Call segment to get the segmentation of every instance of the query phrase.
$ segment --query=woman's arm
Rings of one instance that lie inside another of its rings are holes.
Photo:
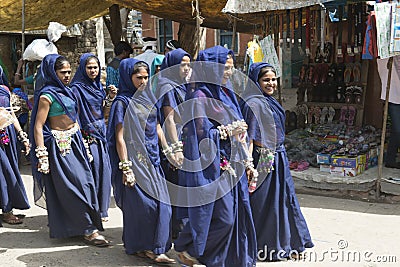
[[[36,119],[34,125],[34,139],[36,143],[36,148],[34,148],[36,153],[36,157],[38,158],[38,171],[46,174],[50,172],[49,165],[48,154],[47,149],[44,144],[43,127],[47,119],[51,104],[50,100],[46,96],[41,96],[39,100],[38,109],[36,116]]]
[[[131,187],[135,185],[136,181],[135,177],[131,168],[131,164],[132,164],[128,157],[126,145],[124,138],[123,132],[124,130],[122,123],[120,123],[116,125],[115,129],[116,145],[116,149],[120,160],[119,167],[122,170],[123,174],[123,184],[128,186]]]
[[[116,148],[120,161],[127,161],[128,159],[127,150],[125,141],[123,137],[123,131],[124,129],[121,123],[116,125],[115,133],[116,139]]]
[[[34,126],[34,137],[36,144],[37,147],[43,147],[44,145],[43,131],[43,127],[46,122],[47,118],[50,109],[51,103],[49,99],[43,96],[41,96],[39,100],[38,109]]]
[[[165,126],[168,133],[169,138],[171,139],[170,141],[172,145],[173,149],[178,149],[178,151],[173,151],[174,155],[175,164],[179,165],[178,166],[182,165],[184,156],[183,157],[183,153],[182,148],[178,148],[179,144],[177,143],[180,141],[178,137],[175,120],[175,113],[173,108],[169,106],[163,106],[163,111],[165,115]]]

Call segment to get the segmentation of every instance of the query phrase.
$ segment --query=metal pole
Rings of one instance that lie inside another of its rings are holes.
[[[386,93],[384,109],[383,121],[382,132],[380,149],[378,161],[378,177],[376,183],[376,193],[375,191],[376,198],[379,198],[380,196],[381,183],[382,175],[383,161],[384,147],[385,141],[386,129],[388,110],[389,95],[391,82],[391,78],[393,62],[393,57],[390,57],[388,63],[387,62],[388,74],[388,78],[386,86]]]

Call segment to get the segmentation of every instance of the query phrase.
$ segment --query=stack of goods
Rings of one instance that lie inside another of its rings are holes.
[[[327,172],[333,175],[348,177],[353,177],[360,174],[365,170],[377,165],[377,161],[379,152],[379,148],[377,145],[379,141],[380,132],[371,126],[366,126],[362,128],[355,127],[353,128],[347,127],[342,124],[338,124],[327,132],[327,129],[322,127],[315,129],[315,133],[323,140],[325,144],[323,149],[317,154],[316,158],[319,165],[320,171]]]
[[[308,169],[310,166],[318,168],[322,171],[336,176],[351,177],[361,174],[365,170],[377,165],[378,160],[380,136],[380,131],[371,126],[359,127],[350,127],[341,123],[332,123],[334,124],[313,125],[304,129],[298,129],[293,131],[286,135],[285,145],[290,165],[290,169],[294,171],[302,171]]]

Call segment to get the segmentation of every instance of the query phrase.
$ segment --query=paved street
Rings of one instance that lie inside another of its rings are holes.
[[[257,266],[360,266],[400,266],[400,248],[399,244],[400,236],[400,205],[364,202],[300,194],[298,196],[305,217],[308,223],[315,247],[306,251],[305,259],[298,261],[294,261],[267,263],[258,263]],[[110,208],[110,220],[104,224],[106,237],[113,241],[114,246],[107,248],[87,247],[79,238],[63,240],[53,240],[48,237],[46,211],[32,204],[30,210],[24,211],[15,210],[15,214],[22,213],[26,215],[25,224],[14,226],[4,224],[0,231],[0,266],[96,266],[155,266],[151,262],[132,256],[127,256],[124,252],[121,240],[122,222],[121,213],[118,208]],[[30,166],[22,168],[23,177],[30,199],[32,203],[32,178],[29,174]],[[265,257],[261,251],[259,257]]]

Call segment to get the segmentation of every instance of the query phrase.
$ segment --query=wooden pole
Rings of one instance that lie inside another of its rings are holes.
[[[382,175],[383,161],[384,147],[385,143],[386,129],[388,110],[389,95],[391,82],[391,78],[393,62],[393,57],[390,57],[388,63],[387,62],[388,73],[388,77],[386,87],[386,93],[384,109],[383,121],[382,132],[380,149],[378,161],[378,177],[376,181],[376,190],[375,194],[377,199],[380,197],[381,183]]]
[[[25,0],[22,0],[22,10],[21,19],[22,23],[21,28],[21,57],[23,56],[25,48]],[[22,67],[22,78],[25,79],[25,62]],[[21,86],[23,91],[26,92],[26,87],[27,86],[23,85]]]
[[[199,2],[201,0],[196,0],[196,24],[197,40],[197,46],[196,53],[198,56],[198,54],[200,50],[200,19]]]
[[[234,50],[235,48],[236,39],[237,25],[237,21],[236,17],[234,17],[233,26],[232,41],[231,46],[231,50],[234,51],[236,50]]]

